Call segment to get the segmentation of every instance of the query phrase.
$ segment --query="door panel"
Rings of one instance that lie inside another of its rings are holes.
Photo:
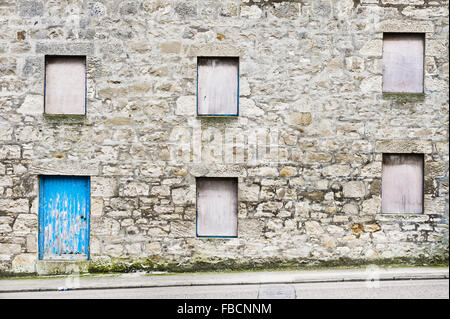
[[[90,181],[89,177],[74,176],[41,176],[40,181],[39,214],[39,259],[89,259],[89,228],[90,206]]]

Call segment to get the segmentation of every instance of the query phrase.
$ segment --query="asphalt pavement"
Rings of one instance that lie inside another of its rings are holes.
[[[135,288],[103,289],[56,291],[41,291],[0,293],[0,299],[185,299],[264,299],[268,300],[279,299],[449,299],[449,279],[443,279],[439,280],[405,280],[381,281],[376,285],[369,285],[365,282],[358,281],[352,282],[330,282],[286,284],[236,285],[181,286],[171,287]]]
[[[448,298],[449,269],[441,267],[409,267],[387,268],[373,266],[359,269],[331,270],[264,271],[252,272],[234,272],[170,274],[164,273],[141,273],[90,275],[77,275],[31,278],[17,278],[0,280],[0,299],[7,298],[232,298],[288,299],[297,298],[431,298]]]

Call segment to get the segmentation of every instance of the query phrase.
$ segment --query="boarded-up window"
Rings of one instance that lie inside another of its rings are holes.
[[[413,33],[409,34],[401,33],[385,33],[383,39],[383,92],[390,93],[423,93],[424,63],[424,34],[417,34]]]
[[[238,116],[238,85],[239,59],[230,57],[210,58],[203,57],[198,59],[198,76],[197,83],[198,87],[197,106],[197,114],[204,116]]]
[[[45,114],[86,114],[86,100],[85,96],[86,88],[86,58],[77,56],[46,56],[45,97]]]
[[[382,213],[423,213],[423,154],[383,154],[382,179]]]
[[[236,237],[237,235],[238,190],[238,183],[236,178],[197,178],[197,236],[220,237]]]

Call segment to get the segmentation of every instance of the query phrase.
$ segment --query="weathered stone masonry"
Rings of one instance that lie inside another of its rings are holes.
[[[303,263],[343,260],[375,262],[390,259],[440,261],[448,259],[448,66],[448,1],[414,0],[322,0],[318,1],[232,0],[184,0],[90,1],[86,0],[34,1],[0,0],[0,271],[37,272],[44,261],[38,261],[38,213],[39,175],[81,175],[91,177],[90,265],[108,265],[119,258],[177,264],[214,263],[222,261],[239,265],[278,262]],[[195,116],[197,56],[239,56],[239,116],[227,118],[203,118]],[[382,93],[382,32],[413,32],[425,34],[424,94],[387,95]],[[87,62],[87,116],[44,116],[44,59],[46,55],[85,55]],[[422,214],[381,214],[381,174],[383,153],[424,153],[424,209]],[[239,177],[238,238],[196,238],[196,177],[214,177]],[[234,132],[231,151],[220,149],[230,130]],[[266,156],[261,159],[254,142],[262,143]]]

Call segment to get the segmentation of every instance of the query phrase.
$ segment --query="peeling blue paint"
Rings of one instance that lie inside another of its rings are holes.
[[[39,259],[89,259],[89,232],[90,210],[90,178],[81,176],[40,176],[39,191]]]

